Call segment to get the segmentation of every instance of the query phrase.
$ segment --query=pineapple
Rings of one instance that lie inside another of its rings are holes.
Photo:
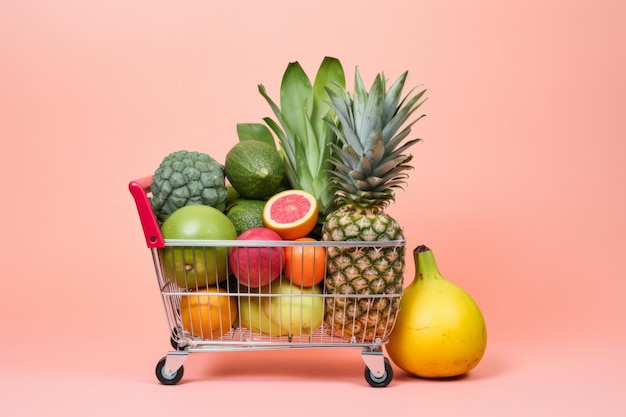
[[[425,89],[410,97],[410,93],[400,99],[408,72],[403,73],[387,90],[384,75],[379,73],[368,92],[357,69],[355,73],[355,84],[353,98],[343,86],[335,85],[327,88],[336,117],[328,122],[337,135],[338,142],[332,145],[330,160],[333,167],[330,180],[334,195],[333,211],[327,215],[322,228],[322,239],[328,241],[349,241],[349,246],[339,245],[328,248],[328,275],[325,281],[326,293],[334,295],[326,298],[325,321],[335,335],[362,343],[386,339],[393,328],[400,298],[385,295],[402,293],[405,264],[403,244],[384,247],[358,246],[358,241],[404,241],[403,231],[397,221],[387,214],[386,207],[395,200],[394,188],[402,188],[412,156],[402,153],[422,139],[403,140],[409,135],[412,125],[425,115],[419,116],[402,129],[405,123],[422,104]]]

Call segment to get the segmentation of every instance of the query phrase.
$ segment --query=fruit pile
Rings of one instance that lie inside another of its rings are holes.
[[[263,142],[251,140],[236,143],[227,154],[220,179],[218,170],[208,165],[220,165],[208,154],[179,150],[165,157],[153,175],[152,207],[158,219],[162,220],[161,229],[164,239],[252,241],[265,242],[267,246],[217,245],[213,247],[167,245],[161,252],[165,276],[185,292],[180,301],[180,312],[183,328],[195,336],[208,339],[221,338],[234,324],[272,336],[298,336],[310,334],[322,325],[324,314],[323,290],[320,285],[326,273],[326,249],[316,245],[272,246],[270,242],[286,240],[316,242],[310,235],[316,226],[319,215],[317,199],[306,191],[285,186],[283,160],[277,149]],[[232,294],[255,294],[237,300]],[[237,290],[230,289],[234,281],[238,286]],[[258,294],[266,294],[272,297],[259,297]]]
[[[423,115],[410,120],[424,101],[425,90],[403,94],[407,71],[389,86],[383,74],[378,74],[368,90],[356,69],[353,92],[347,90],[342,66],[336,58],[323,59],[313,83],[297,62],[290,63],[282,78],[279,105],[270,98],[262,84],[258,90],[270,107],[276,119],[264,118],[265,124],[243,123],[237,126],[239,141],[227,152],[223,165],[207,153],[180,150],[165,156],[152,177],[151,205],[165,239],[232,241],[230,245],[200,246],[167,246],[160,251],[164,275],[184,291],[179,309],[184,330],[204,339],[218,338],[237,326],[272,336],[309,335],[324,323],[333,335],[363,343],[389,339],[390,334],[406,331],[392,327],[400,306],[400,297],[384,297],[402,294],[405,258],[404,244],[358,248],[358,242],[404,242],[404,233],[398,222],[387,213],[387,206],[395,200],[394,190],[403,187],[413,157],[405,151],[421,139],[406,140],[413,126]],[[395,352],[412,352],[409,345]],[[335,242],[355,242],[356,246],[336,244]],[[285,241],[296,242],[288,245],[271,244]],[[319,246],[318,241],[331,242]]]

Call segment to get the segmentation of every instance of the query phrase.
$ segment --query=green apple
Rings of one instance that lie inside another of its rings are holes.
[[[270,289],[271,294],[276,295],[271,297],[269,303],[261,306],[266,308],[267,314],[272,322],[279,327],[281,334],[286,335],[301,336],[310,335],[323,323],[324,309],[324,302],[322,290],[319,286],[307,287],[292,284],[288,279],[282,279],[271,282]]]
[[[240,326],[244,327],[255,333],[262,333],[271,336],[282,336],[280,327],[270,321],[269,317],[266,313],[267,309],[266,305],[270,302],[270,298],[251,295],[252,296],[239,296],[239,316]]]

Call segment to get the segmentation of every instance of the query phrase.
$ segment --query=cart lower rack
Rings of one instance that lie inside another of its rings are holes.
[[[394,325],[402,292],[402,277],[404,265],[404,241],[365,242],[215,240],[167,240],[163,238],[149,201],[151,176],[130,182],[129,187],[135,200],[147,244],[151,251],[158,282],[169,326],[172,349],[157,363],[156,376],[160,382],[167,385],[176,384],[183,378],[183,365],[189,354],[199,352],[331,348],[359,348],[365,365],[365,379],[373,387],[386,387],[393,379],[393,369],[382,350]],[[372,265],[362,265],[357,271],[347,260],[364,253],[371,253],[378,258]],[[291,280],[296,269],[300,275],[314,275],[320,279]],[[378,273],[379,280],[367,280],[358,274]],[[288,268],[284,267],[286,258],[298,259]],[[341,270],[342,261],[350,266]],[[308,255],[295,257],[294,253]]]

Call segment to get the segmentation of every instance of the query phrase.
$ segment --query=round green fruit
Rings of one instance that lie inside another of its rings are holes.
[[[247,230],[258,227],[265,227],[263,219],[263,212],[265,204],[265,201],[261,200],[239,200],[232,205],[228,210],[226,214],[233,224],[239,236],[240,235]]]
[[[241,198],[241,196],[230,183],[228,183],[224,186],[226,187],[227,195],[225,203],[226,211]]]
[[[246,199],[265,199],[275,194],[282,185],[284,174],[284,168],[283,159],[275,147],[264,142],[253,140],[248,140],[236,143],[225,156],[224,171],[230,183],[241,196]]]
[[[227,272],[228,254],[227,247],[181,246],[166,246],[162,251],[163,266],[166,277],[172,282],[184,289],[196,289],[211,286],[223,281],[227,278]],[[227,216],[218,209],[204,205],[190,205],[178,209],[171,214],[162,225],[161,230],[164,239],[201,240],[234,240],[238,237],[234,226]]]

